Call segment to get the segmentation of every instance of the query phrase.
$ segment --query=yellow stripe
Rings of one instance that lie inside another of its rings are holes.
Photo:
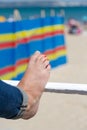
[[[21,73],[25,72],[27,65],[28,64],[23,64],[25,65],[18,66],[15,71],[8,73],[7,73],[4,75],[0,76],[1,81],[2,79],[5,80],[9,80],[16,77],[19,73],[20,75],[20,71]]]
[[[65,55],[66,55],[66,50],[61,50],[59,51],[58,51],[52,54],[50,54],[47,56],[50,61],[53,60],[57,59],[57,58],[62,56]]]
[[[6,34],[5,34],[2,35],[1,33],[0,38],[0,43],[12,41],[16,41],[16,40],[25,38],[30,37],[34,35],[44,34],[45,33],[59,30],[64,30],[64,25],[56,25],[52,26],[49,26],[41,28],[31,30],[25,31],[15,32],[17,33],[11,34],[12,33]]]

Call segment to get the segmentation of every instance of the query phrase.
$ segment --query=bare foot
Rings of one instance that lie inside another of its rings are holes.
[[[47,57],[42,54],[41,53],[37,51],[31,58],[30,60],[27,68],[23,78],[22,79],[19,83],[18,86],[24,90],[27,94],[29,98],[28,108],[27,109],[23,117],[24,119],[28,119],[35,115],[35,114],[37,111],[39,103],[39,101],[43,91],[44,91],[45,85],[46,85],[50,75],[50,70],[51,68],[49,64],[49,60],[47,60]]]

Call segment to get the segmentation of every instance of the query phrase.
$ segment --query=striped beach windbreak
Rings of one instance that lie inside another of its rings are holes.
[[[42,53],[46,54],[49,60],[52,67],[56,67],[62,64],[65,64],[67,60],[66,59],[66,49],[64,35],[64,18],[55,16],[56,17],[51,17],[39,18],[30,20],[26,20],[11,22],[6,22],[0,23],[0,79],[13,79],[20,80],[24,73],[26,69],[29,59],[36,50],[38,50]]]

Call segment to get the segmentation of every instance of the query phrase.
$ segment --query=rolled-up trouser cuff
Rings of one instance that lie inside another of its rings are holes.
[[[19,119],[23,117],[24,112],[25,112],[28,105],[28,96],[23,89],[22,89],[18,87],[17,87],[21,92],[23,97],[23,101],[21,107],[20,105],[20,109],[17,115],[11,119]]]

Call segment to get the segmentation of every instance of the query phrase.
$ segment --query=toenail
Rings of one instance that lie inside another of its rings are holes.
[[[44,57],[47,57],[45,54]]]
[[[40,54],[40,51],[36,51],[35,53]]]

